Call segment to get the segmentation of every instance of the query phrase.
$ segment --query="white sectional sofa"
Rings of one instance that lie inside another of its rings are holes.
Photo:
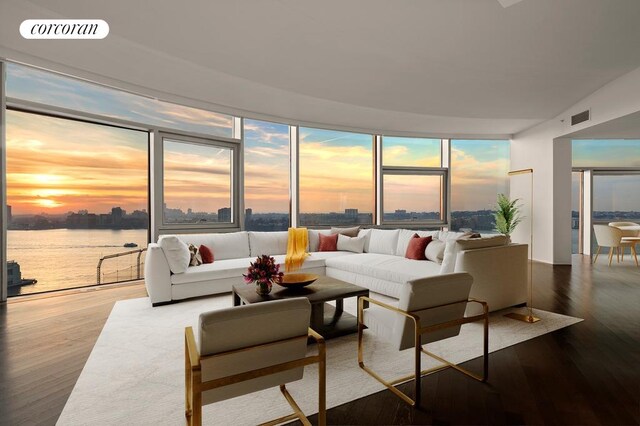
[[[527,295],[527,246],[519,244],[493,244],[494,238],[483,238],[463,243],[462,234],[442,231],[382,230],[360,230],[358,237],[364,237],[364,253],[357,253],[342,251],[318,252],[318,233],[329,234],[330,230],[309,230],[309,256],[304,262],[301,272],[315,273],[332,277],[368,288],[373,296],[391,302],[399,297],[402,285],[412,279],[437,275],[441,273],[465,271],[475,277],[470,296],[488,302],[492,311],[525,303]],[[213,263],[179,269],[172,272],[169,259],[175,258],[175,253],[166,253],[163,242],[149,244],[145,262],[145,284],[151,301],[154,305],[200,296],[229,292],[234,284],[243,284],[242,274],[246,272],[249,263],[262,254],[273,255],[278,263],[284,264],[287,242],[287,232],[237,232],[216,234],[184,234],[172,236],[187,244],[204,245],[212,249],[215,259]],[[426,260],[411,260],[404,257],[409,240],[416,233],[423,237],[429,235],[445,247],[442,263]]]

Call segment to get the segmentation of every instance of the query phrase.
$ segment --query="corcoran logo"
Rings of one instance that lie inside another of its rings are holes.
[[[104,20],[92,19],[29,19],[22,22],[20,26],[20,32],[23,37],[27,39],[103,39],[109,34],[109,25]]]

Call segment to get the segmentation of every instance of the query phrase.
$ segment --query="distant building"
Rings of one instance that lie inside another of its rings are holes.
[[[231,208],[227,207],[219,209],[218,210],[218,222],[231,222]]]
[[[12,207],[11,205],[7,205],[7,223],[9,226],[12,222]]]
[[[347,217],[352,218],[357,218],[358,216],[358,209],[349,208],[344,210],[344,212]]]
[[[253,213],[252,210],[252,208],[246,208],[245,211],[245,217],[247,218],[251,218]]]

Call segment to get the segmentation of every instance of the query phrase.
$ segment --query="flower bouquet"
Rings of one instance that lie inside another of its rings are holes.
[[[272,288],[273,283],[281,283],[284,273],[279,271],[280,267],[275,261],[273,257],[267,255],[263,255],[258,257],[252,264],[251,262],[246,274],[243,274],[244,280],[247,284],[256,283],[256,292],[261,295],[264,296],[270,293]]]

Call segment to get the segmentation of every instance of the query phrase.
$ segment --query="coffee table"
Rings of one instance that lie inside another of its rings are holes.
[[[357,332],[357,317],[343,311],[343,300],[350,297],[369,296],[369,290],[331,277],[322,276],[311,285],[301,288],[287,288],[274,284],[271,293],[266,296],[261,296],[256,293],[255,285],[249,284],[232,286],[233,305],[238,306],[245,304],[258,303],[266,301],[277,300],[299,297],[307,297],[311,304],[311,316],[310,327],[327,339],[333,338]],[[327,303],[335,300],[335,307]]]

